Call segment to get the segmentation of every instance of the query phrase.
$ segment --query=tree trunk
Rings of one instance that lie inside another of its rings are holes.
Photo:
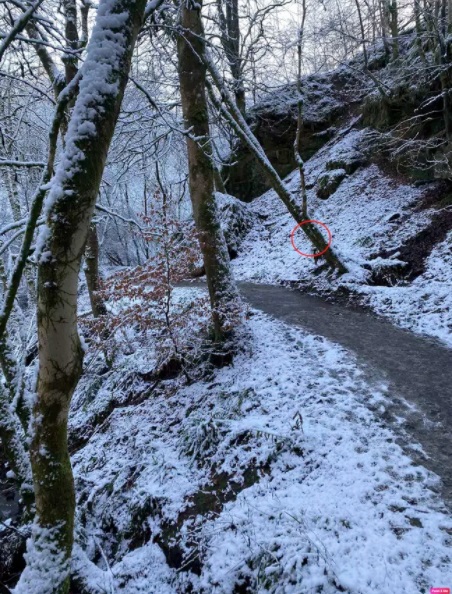
[[[303,107],[302,84],[301,74],[302,64],[302,56],[303,36],[307,10],[306,7],[306,0],[302,0],[302,18],[298,34],[297,45],[297,92],[298,96],[297,101],[297,126],[294,144],[294,153],[295,161],[298,166],[300,178],[300,186],[302,201],[302,211],[304,219],[308,220],[307,201],[307,195],[305,174],[304,161],[301,155],[300,148],[303,123]]]
[[[76,0],[62,0],[65,18],[65,36],[68,50],[63,57],[63,61],[65,68],[66,85],[70,83],[76,75],[78,70],[78,58],[76,52],[79,48],[79,39],[77,27],[77,7]]]
[[[15,309],[16,297],[29,254],[39,216],[46,193],[43,189],[50,180],[53,169],[59,130],[66,103],[71,98],[71,90],[67,89],[65,98],[60,101],[57,106],[49,135],[49,141],[48,160],[32,202],[20,250],[8,282],[5,286],[4,297],[0,314],[0,364],[5,380],[5,387],[2,391],[0,402],[0,409],[2,441],[6,454],[15,473],[23,498],[25,510],[25,519],[31,516],[31,505],[34,499],[32,486],[30,461],[28,457],[24,428],[28,426],[28,408],[23,407],[23,367],[13,355],[7,327],[9,319]],[[1,270],[0,277],[4,278]]]
[[[448,35],[452,34],[452,0],[447,0],[447,33]]]
[[[56,172],[47,201],[47,224],[38,239],[38,325],[39,359],[38,394],[33,409],[33,422],[31,446],[31,460],[36,501],[36,516],[32,545],[27,552],[27,566],[16,589],[17,594],[27,594],[35,589],[38,582],[41,594],[67,594],[69,590],[69,574],[73,537],[75,502],[74,486],[67,444],[67,425],[69,405],[81,373],[83,354],[77,330],[77,287],[81,261],[108,151],[117,120],[130,66],[135,41],[143,20],[145,0],[131,3],[127,0],[102,0],[99,5],[95,24],[83,66],[79,92],[69,124],[64,151]]]
[[[17,185],[17,180],[15,179],[15,175],[9,168],[5,173],[5,184],[7,188],[9,201],[14,221],[19,221],[22,217],[20,206],[20,202],[19,191]],[[30,267],[29,265],[26,265],[24,272],[25,277],[28,289],[29,305],[32,305],[36,303],[36,292],[34,271]]]
[[[246,122],[222,82],[219,74],[214,65],[206,53],[202,53],[203,59],[208,68],[217,87],[222,95],[223,103],[216,99],[212,86],[208,80],[206,85],[210,91],[211,100],[216,107],[225,117],[244,144],[250,149],[269,184],[284,204],[291,215],[297,223],[307,220],[307,214],[287,189],[276,171],[270,162],[261,146]],[[308,223],[300,227],[313,245],[317,253],[324,252],[327,244],[322,234],[314,224]],[[341,274],[348,271],[331,247],[322,255],[329,266]]]
[[[225,0],[226,13],[224,13],[222,0],[217,0],[217,4],[221,36],[221,42],[230,68],[234,83],[234,93],[237,106],[242,114],[245,115],[246,103],[245,91],[243,81],[242,61],[240,55],[240,28],[238,8],[238,0]]]
[[[102,297],[99,292],[100,284],[98,258],[99,260],[99,248],[97,234],[97,227],[94,224],[90,226],[85,253],[85,265],[84,269],[92,310],[93,316],[105,315],[107,312]],[[69,84],[77,74],[78,70],[78,58],[74,51],[79,48],[80,44],[77,26],[77,5],[76,0],[63,0],[63,5],[65,17],[65,34],[68,50],[69,50],[63,58],[65,73],[66,84]],[[87,16],[87,10],[90,8],[86,6],[82,8],[82,29],[85,27],[84,23]],[[85,35],[82,30],[82,38]]]
[[[188,0],[181,4],[180,24],[184,32],[179,35],[177,41],[180,89],[185,127],[190,132],[187,136],[190,193],[197,232],[203,257],[212,310],[214,338],[218,342],[224,342],[229,333],[227,319],[230,308],[239,297],[232,277],[228,253],[224,237],[220,226],[214,194],[214,169],[208,117],[208,109],[205,89],[206,79],[206,68],[201,59],[205,45],[200,4]]]
[[[95,223],[91,223],[85,249],[85,267],[84,269],[93,317],[97,318],[108,313],[102,297],[99,292],[100,288],[99,263],[99,245],[98,240],[97,227]]]
[[[379,12],[381,33],[385,54],[388,58],[390,56],[391,50],[389,46],[387,37],[388,33],[388,22],[387,7],[386,0],[379,0]]]
[[[415,19],[416,39],[416,43],[418,50],[419,55],[424,65],[427,65],[426,56],[425,56],[423,40],[423,32],[422,28],[421,19],[420,0],[414,0],[414,15]]]
[[[214,174],[215,190],[220,193],[227,194],[227,193],[219,168],[216,166],[214,166]]]
[[[28,453],[26,449],[26,434],[14,407],[20,395],[17,391],[23,391],[23,380],[22,375],[19,371],[6,331],[0,339],[0,362],[2,371],[5,377],[5,386],[0,380],[0,436],[4,453],[15,476],[24,505],[24,515],[27,520],[31,518],[31,508],[34,501],[31,467]]]
[[[390,17],[390,25],[392,40],[392,44],[393,60],[397,59],[399,56],[399,42],[398,38],[399,34],[398,15],[398,9],[397,0],[388,0],[388,4]]]

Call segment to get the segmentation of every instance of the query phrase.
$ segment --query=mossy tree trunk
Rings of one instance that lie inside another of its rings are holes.
[[[27,566],[15,591],[25,594],[36,588],[35,584],[39,582],[42,594],[66,594],[69,590],[69,569],[73,540],[75,501],[74,485],[67,444],[67,425],[70,402],[81,373],[83,353],[77,329],[77,299],[78,275],[109,146],[113,135],[128,75],[135,41],[143,21],[145,0],[102,0],[99,5],[95,24],[81,73],[80,87],[67,131],[65,147],[50,190],[46,215],[47,223],[40,241],[38,273],[38,325],[39,359],[38,394],[33,409],[33,424],[30,452],[36,503],[36,516],[33,543],[27,554]]]
[[[63,57],[64,71],[64,76],[57,76],[58,68],[52,57],[44,45],[35,45],[38,57],[53,87],[56,100],[64,87],[63,78],[67,86],[73,81],[77,74],[79,61],[76,51],[85,45],[88,35],[88,14],[91,4],[83,4],[81,8],[81,18],[82,34],[80,39],[77,25],[78,17],[76,0],[63,0],[62,4],[65,21],[65,37],[68,50]],[[98,262],[94,263],[92,257],[86,255],[87,263],[84,269],[91,305],[94,301],[96,306],[92,306],[92,310],[95,317],[106,313],[106,307],[99,292],[93,295],[90,288],[100,286],[100,277],[94,278],[94,274],[99,271]],[[97,227],[93,226],[90,231],[86,247],[89,251],[91,245],[98,244]],[[67,129],[67,123],[70,114],[68,107],[61,129],[61,138],[64,145]],[[34,23],[32,21],[28,26],[28,32],[30,37],[38,39],[39,35]],[[98,256],[98,251],[92,250]]]
[[[107,314],[107,310],[100,291],[99,258],[99,247],[97,229],[97,225],[93,222],[90,226],[85,249],[85,264],[84,271],[91,305],[92,313],[95,318]]]
[[[22,397],[24,384],[23,365],[14,357],[8,331],[8,322],[15,308],[16,298],[32,244],[38,219],[41,213],[46,192],[45,188],[50,180],[54,166],[58,135],[64,116],[66,105],[72,96],[73,88],[68,88],[64,97],[58,102],[49,134],[49,146],[47,162],[31,205],[21,247],[10,276],[7,280],[0,274],[4,283],[4,297],[0,314],[0,365],[5,381],[5,385],[0,395],[0,431],[4,450],[14,472],[23,497],[25,514],[27,519],[31,516],[33,497],[30,461],[28,454],[28,448],[25,437],[25,430],[28,426],[28,407],[24,407]]]
[[[90,226],[85,249],[85,263],[84,270],[87,286],[91,307],[92,314],[95,318],[107,314],[107,309],[102,295],[100,291],[101,282],[99,268],[99,259],[100,255],[97,225],[93,222]]]
[[[0,367],[5,379],[4,385],[0,379],[0,437],[4,454],[16,479],[23,503],[24,515],[27,520],[31,518],[34,499],[30,461],[26,446],[26,435],[22,421],[14,405],[19,399],[23,390],[23,378],[19,370],[7,332],[0,339]]]
[[[181,3],[180,12],[180,28],[177,42],[179,79],[184,121],[187,132],[187,144],[189,171],[189,183],[193,212],[204,263],[212,310],[212,315],[215,341],[223,342],[229,334],[228,321],[229,309],[235,306],[238,296],[231,272],[229,257],[226,244],[220,224],[214,194],[214,169],[208,117],[208,109],[205,86],[206,82],[206,68],[201,59],[205,45],[200,3],[188,0]]]
[[[97,226],[93,223],[90,227],[87,240],[85,252],[85,263],[84,270],[93,316],[98,317],[107,313],[106,308],[101,295],[99,291],[100,287],[99,266],[99,246],[97,232]],[[78,59],[75,51],[81,46],[77,26],[77,5],[76,0],[63,0],[63,5],[65,17],[65,35],[68,48],[68,51],[63,59],[64,64],[66,84],[69,84],[77,74],[78,70]],[[83,7],[82,12],[82,28],[83,30],[83,23],[87,18],[88,5]],[[82,30],[82,39],[85,36]]]

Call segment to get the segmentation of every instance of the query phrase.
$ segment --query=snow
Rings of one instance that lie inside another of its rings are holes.
[[[378,312],[388,316],[402,326],[429,335],[435,336],[452,347],[452,294],[451,290],[452,282],[451,274],[452,268],[452,231],[444,241],[439,243],[433,250],[427,261],[426,272],[414,280],[412,284],[408,286],[366,288],[366,292],[369,296],[372,307]]]
[[[14,594],[41,594],[44,592],[56,591],[61,583],[66,579],[69,574],[70,568],[68,561],[64,559],[65,555],[59,548],[56,538],[58,535],[58,529],[54,528],[44,528],[35,523],[32,530],[32,538],[27,539],[27,551],[24,556],[26,563],[26,567],[21,576],[19,582],[14,590]]]
[[[98,131],[99,118],[108,108],[108,101],[115,97],[119,91],[118,75],[126,50],[126,40],[128,24],[130,17],[127,11],[119,13],[117,11],[120,6],[116,0],[104,0],[99,3],[96,19],[87,49],[87,56],[80,72],[81,76],[77,98],[70,120],[65,140],[65,150],[50,184],[50,190],[44,202],[44,215],[48,217],[53,207],[57,202],[73,195],[70,187],[73,176],[84,169],[85,152],[80,148],[87,139],[95,138]],[[44,250],[49,236],[47,225],[43,226],[37,240],[36,256],[39,261],[40,251]]]
[[[243,238],[253,225],[253,217],[248,206],[234,197],[229,195],[216,192],[215,199],[218,207],[220,223],[227,245],[229,253],[236,254]]]
[[[136,551],[128,554],[114,567],[113,572],[114,581],[122,591],[129,591],[135,594],[177,594],[172,584],[175,582],[176,572],[168,567],[165,561],[164,554],[158,546],[152,543],[149,543]]]
[[[438,477],[414,464],[396,442],[398,437],[369,407],[382,407],[391,395],[384,383],[370,383],[352,355],[331,342],[252,311],[243,351],[237,355],[232,366],[218,370],[202,381],[187,386],[170,379],[161,390],[153,391],[138,406],[122,402],[72,458],[78,491],[78,535],[89,558],[94,559],[96,550],[104,551],[96,566],[83,562],[88,581],[97,584],[93,591],[119,591],[125,594],[150,593],[172,594],[191,584],[193,591],[232,594],[237,583],[249,583],[259,592],[306,594],[340,592],[371,594],[427,592],[431,586],[449,583],[452,521],[437,494]],[[201,490],[207,493],[213,479],[224,474],[234,481],[236,496],[201,518],[196,510],[178,522],[177,540],[183,552],[201,562],[201,574],[169,567],[158,541],[166,526],[193,506],[194,496]],[[76,427],[90,417],[98,396],[82,401],[76,396]],[[190,294],[201,295],[201,289],[175,289],[179,299]],[[125,373],[121,367],[105,384],[112,388]],[[254,484],[245,473],[255,468]],[[145,364],[146,356],[134,362],[137,368]]]
[[[303,119],[309,126],[328,121],[345,106],[345,102],[341,100],[333,82],[332,83],[331,73],[324,72],[312,74],[303,78],[302,94],[303,98]],[[253,119],[259,118],[261,114],[265,115],[270,109],[275,116],[287,117],[290,110],[294,113],[298,113],[299,92],[296,84],[289,84],[267,94],[250,110],[250,114]]]
[[[308,193],[308,213],[311,218],[326,223],[333,234],[332,247],[345,262],[350,272],[337,281],[316,280],[312,275],[318,263],[312,258],[302,257],[292,249],[289,235],[296,224],[273,191],[269,191],[249,205],[254,221],[253,227],[240,245],[238,258],[232,263],[236,279],[258,282],[305,281],[319,289],[344,287],[361,295],[366,303],[401,326],[438,338],[447,344],[452,346],[451,290],[452,283],[451,250],[451,235],[434,249],[427,261],[427,271],[408,285],[393,287],[374,287],[367,284],[371,270],[403,264],[396,253],[389,258],[376,257],[379,252],[394,250],[429,224],[436,210],[416,208],[432,186],[417,187],[386,173],[377,164],[368,164],[365,152],[367,130],[350,130],[346,127],[305,164]],[[346,175],[333,195],[324,200],[318,198],[316,192],[320,176],[336,172],[338,162],[343,164],[342,169],[357,163],[363,163],[354,172]],[[285,179],[286,186],[299,201],[299,175],[296,170]],[[299,229],[294,236],[295,246],[304,253],[312,253],[312,247]]]

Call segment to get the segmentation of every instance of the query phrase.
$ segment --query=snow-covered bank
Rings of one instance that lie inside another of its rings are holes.
[[[421,467],[415,466],[395,442],[395,435],[377,419],[365,404],[385,406],[385,386],[368,384],[352,356],[324,339],[287,326],[256,312],[249,321],[248,347],[236,357],[233,366],[219,370],[209,379],[185,387],[168,380],[164,392],[152,393],[137,405],[125,404],[110,412],[108,418],[73,457],[79,496],[79,537],[90,557],[98,559],[99,570],[92,569],[89,579],[93,592],[153,593],[166,594],[187,591],[190,583],[194,592],[232,594],[240,583],[254,592],[307,594],[345,592],[352,594],[428,593],[430,586],[448,585],[452,524],[440,500],[429,488],[437,479]],[[169,567],[161,546],[169,523],[177,528],[175,536],[183,556],[178,568]],[[83,387],[77,398],[77,427],[84,416],[89,419],[97,399]],[[115,373],[105,380],[103,391],[110,389],[124,376],[119,355]],[[218,478],[224,476],[235,493],[223,497],[228,488]],[[205,493],[204,514],[199,506],[199,493]],[[135,359],[126,364],[140,368],[144,363]],[[211,503],[212,484],[217,498]]]
[[[452,347],[452,232],[436,245],[426,262],[425,271],[411,283],[405,281],[396,287],[371,286],[367,283],[372,274],[407,265],[399,256],[397,249],[428,226],[438,209],[421,206],[426,197],[436,190],[431,184],[417,187],[386,173],[377,164],[369,164],[364,146],[365,130],[351,130],[344,134],[340,133],[305,164],[308,189],[308,208],[311,218],[326,223],[332,232],[334,247],[351,271],[337,282],[326,282],[313,276],[317,263],[311,258],[304,257],[293,250],[289,236],[295,224],[274,192],[270,191],[252,202],[248,207],[253,215],[254,225],[241,245],[238,258],[232,262],[237,279],[261,282],[298,281],[313,283],[317,289],[345,286],[349,290],[360,293],[364,301],[381,314],[388,316],[401,326],[439,338]],[[339,171],[342,182],[327,200],[317,197],[317,190],[331,182]],[[295,235],[296,246],[303,252],[309,253],[313,250],[299,229]],[[286,178],[286,184],[292,192],[299,193],[299,174],[295,172]],[[395,251],[390,257],[380,257],[380,252]]]
[[[439,338],[445,343],[452,347],[452,231],[444,241],[439,243],[433,250],[427,261],[426,272],[417,278],[409,286],[387,287],[367,287],[361,289],[368,298],[371,306],[379,313],[388,316],[400,325],[424,334]]]

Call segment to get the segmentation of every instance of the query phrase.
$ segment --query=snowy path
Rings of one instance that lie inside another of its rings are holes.
[[[249,591],[276,594],[339,594],[427,594],[432,586],[449,586],[452,523],[442,498],[436,493],[442,488],[436,475],[426,470],[416,432],[406,435],[404,423],[397,425],[394,413],[400,418],[411,412],[393,396],[402,391],[392,385],[410,370],[395,371],[383,356],[373,352],[380,343],[393,345],[391,326],[365,314],[327,304],[280,287],[243,284],[241,289],[255,307],[249,319],[243,345],[231,365],[220,368],[193,383],[168,384],[166,391],[151,391],[142,378],[144,370],[153,369],[152,353],[137,342],[116,358],[114,373],[104,375],[94,398],[85,375],[74,398],[71,425],[72,434],[90,423],[99,410],[111,410],[112,394],[120,404],[72,457],[78,497],[80,532],[87,541],[79,561],[93,592],[121,591],[125,594],[174,594],[185,591],[231,594],[248,585]],[[180,303],[190,303],[205,292],[205,283],[186,283],[192,290],[181,290],[174,298]],[[101,546],[111,566],[86,564],[86,554],[90,555]],[[418,342],[405,342],[412,336],[398,330],[398,348],[420,353]],[[151,396],[133,404],[127,399],[137,393]],[[122,381],[132,373],[140,377],[138,384]],[[427,353],[428,361],[439,353]]]
[[[390,410],[386,409],[384,414],[390,424],[398,424],[398,433],[406,432],[405,438],[401,438],[402,445],[408,445],[411,437],[421,443],[425,453],[409,450],[411,457],[439,475],[443,481],[443,497],[452,507],[452,442],[451,438],[452,416],[452,350],[437,343],[396,327],[384,320],[366,312],[328,303],[319,298],[278,286],[246,283],[240,283],[240,289],[251,305],[287,323],[300,326],[335,342],[352,351],[367,368],[368,373],[374,378],[385,379],[400,397],[393,398]]]

